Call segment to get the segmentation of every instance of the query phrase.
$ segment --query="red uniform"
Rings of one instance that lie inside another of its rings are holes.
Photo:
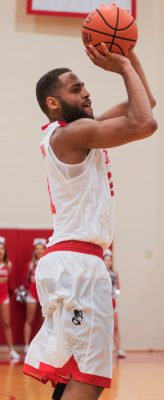
[[[12,264],[9,262],[4,263],[0,265],[0,280],[4,278],[6,278],[6,282],[0,282],[0,304],[2,304],[8,299],[9,295],[9,291],[11,288],[11,272]]]
[[[26,288],[27,289],[29,294],[38,302],[40,302],[39,301],[36,288],[35,276],[35,272],[37,264],[37,262],[35,261],[31,261],[26,264],[23,277],[23,283]]]

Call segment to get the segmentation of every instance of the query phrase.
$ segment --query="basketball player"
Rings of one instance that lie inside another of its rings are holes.
[[[94,117],[89,93],[84,84],[72,71],[66,68],[60,68],[49,72],[40,79],[36,88],[37,99],[42,110],[51,122],[43,128],[43,137],[41,149],[45,161],[49,192],[54,224],[54,233],[49,241],[45,256],[39,261],[36,271],[37,290],[45,319],[42,327],[30,345],[25,361],[24,372],[46,383],[49,379],[54,386],[58,383],[52,399],[73,400],[96,400],[100,395],[104,387],[110,387],[112,370],[113,315],[111,289],[111,281],[103,260],[103,252],[113,240],[113,187],[108,153],[106,149],[149,137],[157,128],[157,124],[153,117],[151,108],[155,103],[142,69],[134,54],[130,59],[109,52],[106,46],[102,44],[104,56],[91,46],[87,53],[92,62],[104,70],[120,74],[123,79],[128,97],[127,102],[117,106],[97,118]]]
[[[39,302],[37,291],[36,289],[35,274],[36,267],[39,260],[43,255],[45,251],[46,245],[46,240],[43,238],[37,238],[33,240],[34,249],[32,259],[26,264],[23,277],[23,284],[28,291],[26,298],[26,318],[24,328],[24,342],[25,344],[24,349],[24,353],[26,354],[28,350],[32,331],[32,327],[34,322]]]

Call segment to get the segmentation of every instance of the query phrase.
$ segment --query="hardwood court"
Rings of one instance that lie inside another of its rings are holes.
[[[120,360],[114,365],[112,390],[105,390],[100,400],[164,400],[164,353],[128,353],[126,360]],[[0,360],[0,400],[50,400],[52,391],[51,385],[43,385],[36,381],[22,374],[22,364],[7,364],[7,360],[2,360],[2,363]]]

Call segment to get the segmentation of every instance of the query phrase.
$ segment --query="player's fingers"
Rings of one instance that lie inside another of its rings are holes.
[[[88,49],[89,48],[85,48],[85,51],[88,56],[90,55],[90,53]]]
[[[89,45],[89,51],[98,59],[104,60],[104,56],[92,45]]]
[[[95,58],[93,54],[86,48],[85,51],[89,58],[94,62]]]
[[[107,57],[108,61],[112,61],[113,59],[113,54],[115,57],[115,53],[110,52],[106,44],[102,42],[101,45],[101,47],[105,57],[106,59]]]
[[[111,54],[106,44],[102,42],[101,45],[101,47],[103,51],[104,55],[108,56],[109,55]]]

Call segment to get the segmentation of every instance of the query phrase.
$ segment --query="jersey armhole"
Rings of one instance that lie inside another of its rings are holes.
[[[85,159],[85,160],[80,163],[74,164],[69,164],[65,163],[58,159],[51,146],[49,142],[49,144],[47,150],[48,151],[48,155],[50,159],[53,164],[62,175],[65,179],[70,180],[74,179],[79,176],[83,174],[86,170],[90,161],[91,157],[92,159],[93,150],[90,150],[90,151]]]

